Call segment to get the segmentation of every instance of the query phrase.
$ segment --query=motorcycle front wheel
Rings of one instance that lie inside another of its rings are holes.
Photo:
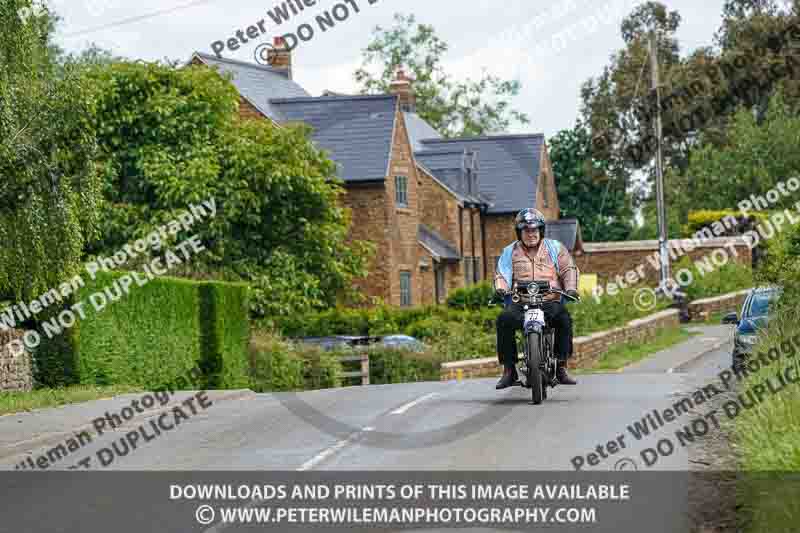
[[[542,403],[545,394],[544,389],[543,377],[541,367],[542,356],[541,339],[539,333],[530,333],[526,338],[529,359],[527,363],[528,369],[528,382],[531,386],[532,398],[533,405],[538,405]]]

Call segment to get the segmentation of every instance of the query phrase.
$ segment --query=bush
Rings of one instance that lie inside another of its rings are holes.
[[[250,359],[251,365],[250,388],[256,392],[268,392],[295,391],[335,387],[340,386],[341,364],[338,359],[338,354],[333,352],[325,352],[319,348],[293,344],[268,331],[259,331],[253,335],[250,345]]]
[[[691,274],[691,283],[681,289],[687,293],[689,301],[721,295],[753,287],[753,274],[751,268],[734,262],[732,257],[726,264],[716,268],[709,257],[704,260],[691,261],[688,257],[684,257],[672,267],[673,277],[677,277],[677,273],[683,269],[687,269]],[[697,266],[702,264],[702,270]],[[710,267],[714,269],[709,272]]]
[[[745,229],[750,222],[761,223],[769,219],[769,213],[761,211],[755,212],[750,212],[746,217],[738,210],[729,209],[727,210],[702,210],[690,211],[687,218],[687,223],[683,226],[682,231],[683,235],[688,238],[704,228],[709,227],[713,230],[713,224],[720,222],[727,217],[734,217],[737,221],[737,230]]]
[[[487,306],[489,300],[495,292],[491,283],[487,281],[485,281],[472,286],[454,290],[447,299],[447,305],[451,307],[458,308],[476,309]]]
[[[442,360],[431,354],[421,354],[413,352],[383,347],[375,347],[368,351],[370,359],[370,384],[383,384],[428,381],[440,381],[440,368]]]
[[[52,339],[43,336],[43,344],[34,352],[38,380],[47,387],[69,384],[104,385],[135,385],[152,389],[186,375],[197,365],[203,370],[203,383],[194,384],[200,387],[241,387],[247,384],[247,345],[249,334],[247,288],[241,285],[162,278],[155,279],[142,286],[131,285],[127,294],[118,285],[125,272],[100,273],[76,293],[75,301],[82,302],[85,316],[72,327]]]

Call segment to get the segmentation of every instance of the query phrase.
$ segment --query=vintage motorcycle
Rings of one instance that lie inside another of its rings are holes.
[[[542,307],[545,295],[555,293],[574,301],[579,301],[563,291],[551,287],[549,281],[517,282],[511,290],[511,302],[522,305],[524,311],[523,332],[519,353],[521,357],[518,361],[518,385],[531,389],[532,403],[539,406],[547,396],[547,387],[556,387],[558,383],[556,376],[557,360],[554,354],[555,330],[547,324]]]

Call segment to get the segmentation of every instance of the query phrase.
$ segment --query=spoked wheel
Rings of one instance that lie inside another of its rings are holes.
[[[529,361],[528,362],[528,381],[531,385],[532,397],[532,401],[535,406],[541,404],[545,396],[544,376],[540,366],[542,360],[541,339],[540,335],[536,333],[530,333],[527,337]]]

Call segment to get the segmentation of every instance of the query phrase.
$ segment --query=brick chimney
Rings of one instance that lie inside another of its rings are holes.
[[[288,78],[292,80],[292,54],[285,41],[282,37],[275,37],[273,45],[274,49],[269,49],[267,60],[270,66],[277,69],[282,69],[287,70]]]
[[[407,76],[402,68],[397,71],[395,80],[390,83],[390,92],[398,96],[401,110],[405,111],[414,112],[416,101],[415,94],[413,88],[413,80]]]

